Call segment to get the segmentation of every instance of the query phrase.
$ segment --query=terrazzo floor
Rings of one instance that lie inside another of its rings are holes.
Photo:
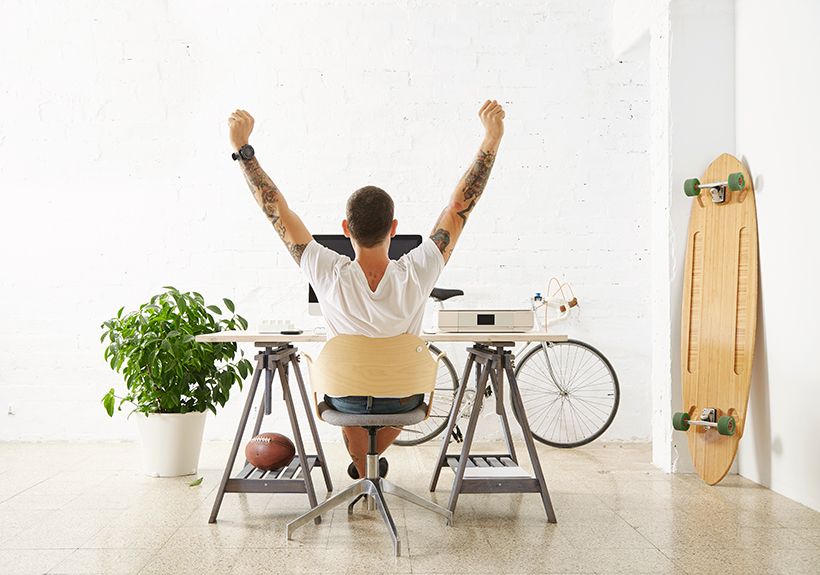
[[[135,443],[0,443],[0,571],[1,575],[115,573],[152,574],[412,573],[416,574],[591,573],[820,573],[820,514],[738,476],[728,476],[719,486],[709,487],[694,475],[668,475],[651,466],[649,445],[596,444],[575,450],[559,450],[538,446],[559,524],[549,525],[537,494],[461,495],[452,527],[441,518],[388,496],[389,504],[402,538],[402,556],[394,559],[389,537],[378,514],[361,510],[350,518],[343,506],[318,526],[308,525],[297,531],[292,542],[285,539],[284,524],[307,509],[306,495],[226,494],[217,524],[206,523],[230,444],[222,442],[205,442],[200,465],[201,486],[189,487],[192,478],[152,479],[139,473],[139,446]],[[426,491],[438,445],[390,449],[391,481],[445,505],[453,473],[445,470],[435,495]],[[346,475],[347,458],[341,443],[325,444],[336,490],[352,481]],[[496,452],[500,445],[475,443],[474,452]],[[320,501],[326,496],[318,469],[313,473]]]

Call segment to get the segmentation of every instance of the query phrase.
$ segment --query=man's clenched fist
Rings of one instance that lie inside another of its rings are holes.
[[[500,140],[503,135],[504,129],[503,121],[505,113],[501,105],[495,100],[487,100],[482,106],[479,112],[479,116],[485,128],[487,137],[497,140]]]
[[[246,111],[237,109],[234,113],[231,114],[228,120],[230,141],[234,151],[249,143],[249,138],[254,126],[254,118]]]

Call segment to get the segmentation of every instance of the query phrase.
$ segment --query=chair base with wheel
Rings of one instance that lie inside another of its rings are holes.
[[[448,510],[387,481],[379,476],[378,454],[376,446],[377,431],[383,427],[396,427],[418,423],[426,417],[427,406],[423,404],[411,412],[401,414],[367,415],[347,414],[332,409],[323,401],[319,406],[321,417],[325,422],[339,426],[360,426],[367,429],[369,437],[369,447],[366,459],[366,473],[364,478],[358,480],[339,493],[288,524],[286,529],[289,540],[296,529],[310,522],[318,516],[349,501],[348,514],[352,514],[356,503],[362,498],[366,498],[368,510],[376,508],[387,526],[393,541],[394,553],[399,557],[401,550],[401,544],[398,532],[385,499],[385,493],[394,495],[416,505],[444,516],[450,525],[453,514]]]
[[[352,395],[372,395],[375,389],[390,397],[404,397],[421,393],[429,393],[431,403],[438,362],[431,357],[423,341],[415,336],[405,334],[391,338],[374,339],[361,336],[341,335],[330,340],[315,363],[306,354],[315,401],[319,392],[341,397]],[[384,494],[390,494],[445,517],[449,525],[452,521],[452,512],[379,477],[377,435],[378,429],[418,424],[429,416],[429,406],[423,403],[411,411],[397,414],[355,414],[340,412],[323,401],[316,406],[319,419],[338,427],[364,427],[368,432],[369,441],[364,478],[358,480],[334,496],[289,523],[285,530],[289,541],[295,530],[323,514],[347,502],[348,513],[352,514],[357,501],[365,497],[368,509],[376,508],[387,526],[393,541],[395,556],[401,555],[401,544],[398,531],[391,515]]]

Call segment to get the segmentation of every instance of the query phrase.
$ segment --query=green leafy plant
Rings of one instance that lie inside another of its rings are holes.
[[[109,341],[103,355],[112,369],[124,376],[127,392],[123,397],[117,396],[113,387],[103,397],[102,402],[109,416],[113,416],[117,399],[119,411],[125,402],[133,403],[135,411],[145,413],[182,413],[210,411],[216,414],[216,405],[225,406],[234,383],[242,387],[242,381],[254,370],[251,362],[239,351],[236,343],[200,343],[195,341],[196,335],[235,329],[247,329],[248,321],[235,313],[234,303],[228,299],[222,299],[227,311],[225,318],[216,319],[224,314],[218,306],[205,304],[203,296],[196,292],[182,292],[167,285],[165,291],[152,297],[136,311],[124,314],[124,307],[115,316],[102,324],[101,342]]]

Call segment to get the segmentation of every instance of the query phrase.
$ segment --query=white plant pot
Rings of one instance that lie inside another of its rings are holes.
[[[146,417],[141,413],[135,413],[141,438],[143,469],[147,475],[155,477],[169,477],[196,474],[197,472],[206,416],[206,412],[180,414],[150,414]]]

